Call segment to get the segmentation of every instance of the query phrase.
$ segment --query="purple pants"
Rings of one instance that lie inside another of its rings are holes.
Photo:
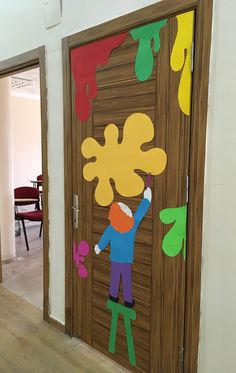
[[[122,276],[123,295],[124,301],[131,303],[132,303],[133,299],[132,294],[132,271],[131,273],[132,265],[129,263],[121,263],[111,262],[110,271],[110,295],[116,298],[118,297],[120,284],[120,279]]]

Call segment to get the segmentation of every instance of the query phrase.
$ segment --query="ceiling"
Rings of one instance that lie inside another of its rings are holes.
[[[35,68],[30,70],[19,73],[12,76],[11,77],[11,92],[12,96],[14,96],[33,99],[39,99],[40,97],[40,85],[39,72],[39,68]]]

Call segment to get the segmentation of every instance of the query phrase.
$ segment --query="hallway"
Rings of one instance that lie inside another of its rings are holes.
[[[125,369],[121,368],[113,362],[80,341],[75,339],[71,339],[66,335],[52,327],[42,320],[42,312],[34,306],[21,299],[0,285],[0,333],[1,337],[0,344],[0,373],[72,373],[84,372],[91,373],[95,372],[104,373],[112,372],[116,373],[127,372]]]
[[[15,237],[16,245],[16,257],[12,260],[3,264],[2,268],[3,272],[3,281],[2,286],[6,288],[15,294],[38,307],[38,308],[43,309],[43,245],[42,237],[39,237],[39,225],[34,226],[28,226],[27,231],[28,239],[30,247],[29,251],[26,250],[25,241],[23,233]]]

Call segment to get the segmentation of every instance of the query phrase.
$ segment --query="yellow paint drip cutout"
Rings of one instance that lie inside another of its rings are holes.
[[[95,199],[99,205],[106,206],[113,202],[114,197],[114,193],[110,182],[111,178],[114,181],[117,192],[121,195],[127,197],[138,196],[144,189],[144,182],[141,176],[139,176],[134,170],[141,170],[148,174],[157,175],[163,172],[166,166],[167,158],[165,151],[160,148],[155,148],[145,151],[141,150],[142,144],[149,142],[154,138],[154,127],[152,121],[146,114],[138,113],[134,113],[128,117],[124,125],[123,132],[123,138],[121,142],[118,142],[119,134],[119,130],[115,124],[111,124],[107,125],[104,131],[105,145],[101,146],[94,138],[86,138],[82,144],[81,150],[84,157],[88,159],[92,157],[96,157],[95,161],[86,164],[83,169],[84,178],[88,181],[92,181],[96,176],[98,180],[95,192]]]
[[[187,115],[190,115],[191,95],[191,75],[192,53],[193,32],[194,24],[194,11],[190,11],[177,16],[178,25],[178,29],[176,39],[172,50],[171,59],[171,66],[172,70],[176,72],[182,69],[182,73],[179,86],[178,95],[178,99],[181,110]]]

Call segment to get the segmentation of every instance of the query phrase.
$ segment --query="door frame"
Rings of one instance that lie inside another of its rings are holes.
[[[187,247],[191,247],[186,260],[186,287],[183,373],[197,373],[200,320],[201,265],[204,182],[206,134],[207,120],[208,98],[209,67],[210,57],[213,0],[164,0],[155,4],[64,38],[62,42],[63,68],[64,118],[64,150],[65,194],[65,313],[66,317],[65,330],[69,335],[73,335],[74,326],[73,311],[74,306],[73,297],[73,281],[72,236],[73,232],[72,209],[73,192],[72,187],[72,129],[70,55],[70,49],[109,35],[125,31],[143,24],[191,10],[195,10],[196,17],[195,30],[195,42],[193,87],[191,119],[189,181],[189,193],[187,239]]]
[[[40,47],[27,52],[5,60],[0,61],[0,79],[14,74],[34,68],[39,67],[40,71],[40,94],[41,116],[41,136],[42,162],[43,188],[43,265],[43,317],[45,321],[50,322],[49,311],[49,230],[48,207],[48,131],[47,108],[47,98],[46,75],[45,46]]]

